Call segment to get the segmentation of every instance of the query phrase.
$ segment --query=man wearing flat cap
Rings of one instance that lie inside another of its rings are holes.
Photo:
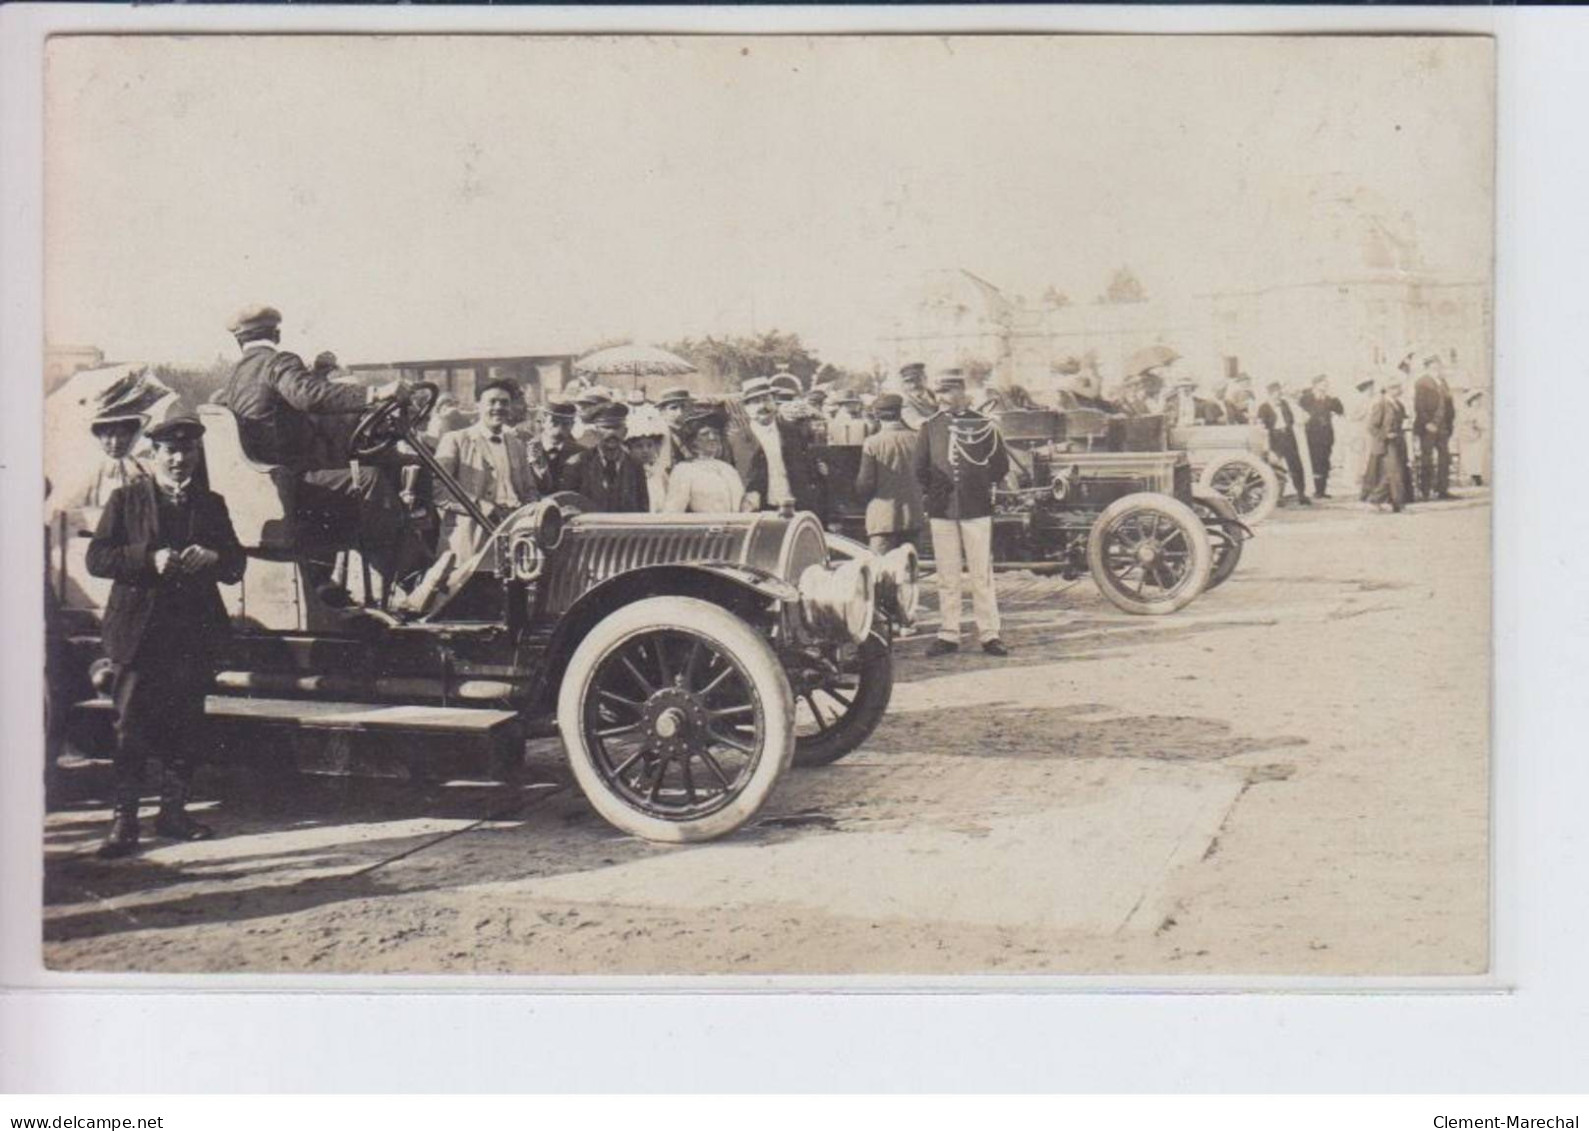
[[[582,447],[572,437],[578,411],[572,402],[559,398],[550,398],[543,407],[538,422],[538,429],[528,441],[529,460],[536,489],[542,496],[550,495],[560,489],[563,471],[569,458]],[[525,432],[521,425],[521,436]]]
[[[857,499],[866,501],[865,524],[869,545],[874,552],[881,554],[891,551],[912,538],[923,522],[921,489],[914,472],[914,455],[918,436],[901,421],[903,397],[888,392],[878,397],[872,407],[880,423],[880,431],[864,439],[855,487]]]
[[[112,695],[116,714],[115,796],[112,826],[98,854],[110,858],[132,854],[139,842],[139,808],[146,762],[151,754],[161,759],[160,809],[155,823],[155,834],[166,839],[197,840],[213,834],[185,811],[203,727],[205,698],[213,680],[215,662],[230,626],[217,586],[241,581],[246,563],[223,498],[196,483],[203,426],[188,408],[178,407],[145,430],[153,449],[151,477],[132,481],[112,492],[86,554],[90,574],[113,581],[103,618],[103,648],[113,667]]]
[[[281,313],[271,306],[253,306],[240,311],[229,326],[243,353],[214,401],[230,409],[236,417],[244,453],[254,461],[288,467],[297,477],[295,513],[315,549],[359,548],[370,553],[373,565],[389,579],[395,579],[401,568],[399,541],[404,510],[392,484],[374,467],[333,466],[325,455],[325,438],[366,410],[377,395],[377,389],[329,381],[312,373],[297,355],[279,349]]]
[[[926,421],[938,412],[939,407],[935,398],[926,388],[926,368],[924,363],[912,362],[901,367],[899,374],[902,402],[901,421],[912,430],[919,430]]]
[[[594,440],[594,446],[576,449],[564,465],[559,485],[559,490],[577,493],[587,500],[593,512],[644,513],[649,510],[649,496],[644,468],[625,448],[627,406],[620,402],[609,402],[587,416],[588,429]]]
[[[941,621],[937,637],[928,647],[928,655],[935,656],[959,650],[962,570],[971,585],[974,614],[984,652],[1002,657],[1008,653],[1000,638],[1000,620],[995,593],[992,554],[992,508],[994,488],[1009,474],[1009,457],[995,422],[969,409],[964,372],[953,368],[940,374],[934,385],[942,409],[920,428],[913,456],[913,469],[929,521],[938,579]]]

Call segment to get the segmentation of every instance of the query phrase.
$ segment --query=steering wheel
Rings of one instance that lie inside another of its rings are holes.
[[[432,382],[419,382],[376,404],[359,421],[348,441],[348,455],[355,459],[369,459],[386,451],[413,431],[421,428],[428,418],[438,399],[439,387]]]

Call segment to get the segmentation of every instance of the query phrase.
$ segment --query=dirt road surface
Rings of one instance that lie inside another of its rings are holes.
[[[92,854],[108,818],[103,764],[73,766],[66,801],[46,818],[45,960],[52,969],[131,971],[621,974],[943,974],[964,973],[1459,974],[1482,972],[1488,964],[1489,505],[1480,496],[1392,517],[1344,503],[1280,512],[1261,528],[1232,581],[1172,617],[1121,616],[1088,582],[1001,576],[1010,658],[996,661],[974,649],[928,661],[924,635],[901,642],[892,710],[864,749],[829,768],[792,771],[753,827],[712,845],[664,848],[618,834],[592,813],[545,745],[531,753],[540,772],[528,786],[275,778],[242,768],[211,771],[201,782],[204,814],[221,835],[208,843],[154,846],[130,861],[100,862]]]

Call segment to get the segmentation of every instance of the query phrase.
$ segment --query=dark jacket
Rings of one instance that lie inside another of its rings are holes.
[[[783,462],[796,509],[826,514],[823,485],[809,454],[809,440],[801,427],[779,417],[775,419]],[[762,509],[770,509],[777,501],[768,499],[769,471],[765,452],[747,426],[744,433],[753,447],[747,467],[741,469],[747,491],[758,495]]]
[[[338,429],[317,430],[313,416],[361,414],[368,405],[369,392],[365,387],[336,383],[313,375],[296,355],[272,348],[250,348],[236,364],[226,384],[213,400],[230,408],[236,417],[245,454],[260,462],[285,465],[299,471],[336,466],[325,436]]]
[[[867,534],[906,533],[922,527],[923,505],[920,488],[914,473],[914,454],[918,435],[900,421],[884,422],[880,432],[866,438],[862,447],[861,461],[855,485],[857,499],[866,501],[865,524]]]
[[[1442,438],[1450,438],[1454,429],[1454,401],[1448,383],[1426,373],[1416,381],[1414,388],[1414,430],[1421,437],[1429,432],[1428,426],[1433,425],[1434,434]]]
[[[959,414],[941,411],[926,421],[919,430],[913,461],[915,477],[922,492],[927,516],[937,519],[971,520],[991,516],[993,491],[1009,472],[1008,454],[996,425],[978,413],[969,411]],[[980,437],[958,445],[952,434],[956,425],[973,431]]]
[[[567,460],[563,467],[559,489],[576,493],[588,500],[594,512],[643,513],[649,511],[649,499],[643,467],[625,451],[620,451],[614,472],[609,478],[600,451],[594,448],[578,448]]]
[[[1212,425],[1224,423],[1224,411],[1218,403],[1195,395],[1191,398],[1193,419],[1189,421],[1181,421],[1181,406],[1179,397],[1172,394],[1166,399],[1164,410],[1167,425],[1173,427],[1183,424],[1199,423]]]
[[[1338,397],[1323,395],[1317,395],[1310,389],[1302,393],[1298,399],[1299,406],[1307,413],[1306,429],[1310,438],[1317,436],[1329,436],[1333,438],[1333,415],[1344,415],[1344,405]]]
[[[1289,401],[1281,400],[1281,412],[1278,417],[1272,404],[1266,401],[1259,406],[1257,412],[1260,423],[1270,432],[1272,439],[1276,433],[1291,435],[1294,439],[1294,428],[1295,418]]]
[[[227,639],[229,621],[216,583],[236,584],[243,576],[247,560],[234,532],[224,499],[216,493],[191,488],[191,530],[161,529],[158,490],[152,477],[119,488],[112,494],[87,551],[87,566],[92,575],[114,581],[103,615],[103,646],[108,659],[119,664],[131,663],[148,633],[177,624],[197,635],[191,645],[213,655]],[[153,558],[156,549],[180,549],[197,544],[221,555],[218,564],[196,575],[156,574]],[[156,624],[157,615],[173,624]]]

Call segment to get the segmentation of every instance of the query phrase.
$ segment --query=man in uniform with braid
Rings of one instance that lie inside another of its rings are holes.
[[[992,505],[994,488],[1009,472],[1009,458],[996,424],[969,408],[965,374],[957,368],[941,373],[934,384],[940,410],[921,425],[914,453],[914,473],[921,490],[930,527],[939,588],[941,622],[936,639],[928,647],[927,654],[934,657],[959,650],[962,569],[970,581],[974,614],[983,651],[996,657],[1008,654],[1000,638],[1000,622],[995,593],[992,554]]]

